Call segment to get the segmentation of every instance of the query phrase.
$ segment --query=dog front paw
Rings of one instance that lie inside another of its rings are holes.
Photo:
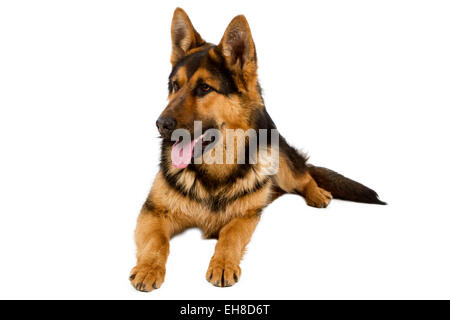
[[[132,269],[131,274],[129,278],[132,284],[138,291],[147,292],[157,289],[161,286],[164,280],[165,274],[165,267],[152,263],[148,264],[144,264],[138,265]]]
[[[238,282],[241,274],[241,270],[238,264],[232,262],[225,259],[217,259],[213,257],[211,260],[206,276],[207,281],[208,281],[215,286],[220,287],[229,287],[233,285]]]

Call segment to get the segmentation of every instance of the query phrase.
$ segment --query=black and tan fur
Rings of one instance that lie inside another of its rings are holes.
[[[244,16],[236,16],[228,26],[219,45],[213,45],[204,41],[192,25],[190,20],[182,9],[176,8],[172,23],[172,52],[171,61],[173,68],[169,78],[169,103],[159,119],[171,119],[171,127],[158,124],[162,139],[160,170],[139,216],[135,236],[137,247],[137,264],[131,272],[130,281],[140,291],[149,291],[161,287],[165,274],[165,265],[169,252],[169,239],[174,235],[188,228],[197,227],[203,230],[205,236],[218,238],[214,255],[207,270],[206,279],[214,285],[225,287],[234,285],[242,274],[239,265],[245,249],[258,222],[263,208],[283,193],[294,193],[304,197],[308,205],[324,209],[333,197],[358,202],[382,204],[374,191],[333,171],[308,164],[306,157],[292,147],[280,135],[279,148],[280,153],[278,174],[272,176],[264,175],[259,164],[191,164],[184,169],[176,169],[170,162],[170,151],[173,143],[170,139],[170,132],[175,128],[189,129],[193,135],[193,120],[200,120],[210,128],[217,128],[225,136],[225,129],[277,129],[265,108],[257,78],[257,61],[255,48],[249,26]]]

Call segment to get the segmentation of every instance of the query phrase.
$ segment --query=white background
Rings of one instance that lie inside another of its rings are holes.
[[[448,197],[450,78],[450,5],[445,1],[330,1],[255,2],[243,1],[1,1],[0,8],[0,298],[120,298],[131,299],[206,298],[211,299],[314,298],[450,298],[450,222]],[[137,215],[158,169],[159,145],[155,121],[166,104],[170,48],[170,22],[175,6],[183,7],[204,39],[218,43],[229,21],[237,14],[245,14],[251,26],[259,57],[259,74],[268,111],[287,140],[310,154],[311,163],[332,168],[375,189],[389,206],[364,205],[334,200],[327,209],[309,208],[299,196],[284,196],[267,208],[241,265],[244,274],[236,286],[224,289],[213,287],[204,278],[216,241],[202,240],[200,230],[190,230],[172,240],[165,283],[161,289],[148,294],[136,292],[129,284],[128,275],[135,262],[133,235]]]

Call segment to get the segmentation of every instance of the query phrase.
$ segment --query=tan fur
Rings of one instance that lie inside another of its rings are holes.
[[[188,54],[191,49],[199,47],[205,44],[205,42],[194,28],[187,14],[181,8],[177,8],[174,13],[172,21],[171,31],[172,43],[172,47],[171,62],[173,66],[183,57]]]
[[[248,244],[260,218],[260,214],[249,212],[246,216],[235,219],[222,228],[219,235],[219,241],[217,242],[214,255],[211,260],[206,275],[206,279],[215,286],[224,287],[228,287],[234,285],[239,279],[241,275],[241,270],[239,265],[244,253],[246,245]]]
[[[257,87],[257,72],[256,51],[250,28],[246,19],[243,15],[239,15],[232,20],[226,30],[218,47],[223,50],[224,55],[227,60],[229,68],[232,70],[242,69],[242,77],[236,77],[235,80],[241,90],[246,91],[248,90],[252,98],[254,93],[257,93],[251,91]],[[232,47],[237,38],[241,37],[245,34],[245,41],[249,44],[248,51],[245,55],[244,61],[235,60],[232,51]],[[240,72],[236,72],[237,75]]]
[[[280,163],[279,170],[274,180],[275,180],[276,186],[289,193],[298,193],[305,197],[307,204],[314,207],[326,208],[332,199],[331,193],[319,187],[311,175],[307,172],[297,175],[290,169],[289,162],[283,154],[280,154]]]
[[[139,217],[135,234],[135,238],[137,247],[137,264],[131,272],[130,281],[138,290],[145,291],[150,291],[159,288],[164,281],[165,273],[165,266],[169,252],[170,227],[165,218],[159,215],[154,215],[143,208]]]
[[[217,235],[220,229],[234,218],[241,217],[267,204],[270,198],[270,184],[261,189],[256,192],[237,200],[228,206],[225,211],[219,213],[210,211],[201,204],[185,197],[171,188],[159,172],[155,180],[151,191],[149,197],[156,207],[165,209],[168,213],[165,217],[170,223],[170,229],[174,234],[188,227],[197,227],[203,230],[205,237],[211,237]],[[245,188],[245,178],[240,181],[232,188],[237,191]],[[204,193],[202,187],[198,189]]]

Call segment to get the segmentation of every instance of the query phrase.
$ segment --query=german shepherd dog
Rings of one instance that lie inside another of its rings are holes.
[[[219,44],[206,43],[195,29],[186,13],[178,7],[174,12],[171,28],[172,47],[171,62],[173,68],[169,78],[169,102],[156,123],[162,139],[160,168],[147,199],[140,212],[135,233],[137,249],[137,263],[131,272],[130,281],[137,290],[148,291],[161,287],[165,276],[165,266],[169,253],[169,239],[187,228],[196,227],[201,229],[205,237],[218,239],[213,256],[206,273],[206,279],[215,286],[226,287],[234,285],[241,277],[240,261],[260,218],[262,209],[283,193],[291,193],[303,196],[310,207],[326,208],[332,198],[375,204],[386,204],[379,200],[376,192],[331,170],[308,164],[305,156],[289,145],[281,135],[278,140],[278,171],[273,175],[264,174],[261,163],[249,163],[249,149],[245,143],[245,163],[197,163],[193,160],[198,156],[192,150],[195,145],[200,145],[200,156],[204,157],[213,152],[203,135],[184,144],[188,146],[180,157],[180,144],[171,138],[175,129],[186,129],[194,136],[194,121],[202,121],[206,129],[215,128],[225,138],[229,129],[277,130],[266,110],[257,77],[257,57],[250,29],[246,19],[243,15],[236,16],[228,26]],[[227,150],[230,146],[222,137],[220,146]],[[271,141],[266,144],[271,149]]]

